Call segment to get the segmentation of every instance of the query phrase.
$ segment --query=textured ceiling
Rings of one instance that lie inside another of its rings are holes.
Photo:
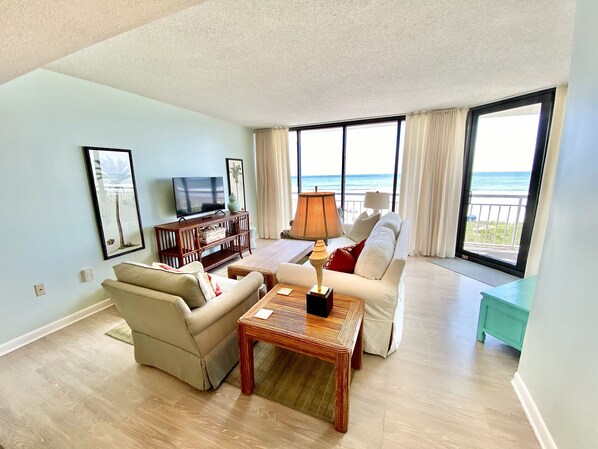
[[[198,3],[199,0],[28,0],[0,0],[0,84],[87,46]]]
[[[294,125],[398,114],[418,110],[475,105],[559,84],[568,79],[575,2],[571,0],[513,0],[493,1],[475,0],[373,0],[369,1],[323,0],[210,0],[86,48],[48,65],[49,69],[111,86],[255,128],[282,125]]]

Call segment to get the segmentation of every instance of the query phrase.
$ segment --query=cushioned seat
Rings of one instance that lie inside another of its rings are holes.
[[[123,263],[113,267],[118,280],[105,280],[102,285],[132,330],[135,358],[138,363],[158,368],[201,390],[216,388],[238,361],[237,320],[256,303],[262,290],[263,278],[260,273],[253,272],[239,281],[212,276],[222,289],[222,293],[212,299],[206,299],[199,282],[203,280],[203,267],[196,261],[191,269],[183,267],[183,272],[170,272],[141,264]]]
[[[402,337],[405,293],[404,278],[404,271],[408,254],[409,222],[395,213],[390,212],[381,217],[377,214],[370,217],[364,213],[358,217],[355,224],[346,230],[346,235],[330,241],[328,248],[331,253],[338,248],[354,245],[366,237],[365,245],[356,262],[353,273],[349,273],[330,270],[323,270],[323,284],[333,288],[336,292],[353,296],[361,299],[365,302],[364,335],[364,351],[385,357],[398,349]],[[307,287],[313,285],[315,278],[315,269],[308,264],[300,265],[282,263],[277,272],[278,282]]]

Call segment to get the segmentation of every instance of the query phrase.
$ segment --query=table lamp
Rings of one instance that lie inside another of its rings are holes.
[[[390,194],[385,192],[365,192],[364,207],[366,208],[373,209],[375,215],[381,211],[379,210],[389,209]]]
[[[313,192],[299,193],[295,217],[289,234],[295,238],[305,240],[312,240],[316,242],[309,260],[316,271],[317,282],[306,294],[307,312],[324,317],[328,316],[333,304],[333,289],[322,285],[322,268],[330,256],[323,240],[342,235],[342,227],[339,219],[334,192],[319,192]]]

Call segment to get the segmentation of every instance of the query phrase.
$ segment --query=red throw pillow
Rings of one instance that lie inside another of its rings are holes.
[[[161,269],[168,271],[179,272],[181,271],[177,269],[166,264],[160,263],[154,264]]]
[[[351,255],[354,257],[356,263],[364,247],[366,240],[367,239],[365,239],[355,245],[349,250]]]
[[[214,290],[215,295],[218,296],[222,294],[222,290],[220,286],[217,282],[210,274],[206,273],[207,275],[207,277],[212,286],[212,287]]]
[[[326,268],[330,270],[348,273],[353,273],[354,271],[356,261],[349,251],[343,248],[339,248],[331,255],[330,262]]]

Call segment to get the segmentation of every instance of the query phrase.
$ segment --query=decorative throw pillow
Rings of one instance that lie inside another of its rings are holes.
[[[354,258],[357,263],[357,261],[363,249],[366,242],[366,239],[365,239],[355,245],[351,246],[349,251]]]
[[[340,249],[335,250],[327,263],[328,266],[326,268],[330,270],[348,273],[353,273],[355,265],[355,259],[347,249],[343,248],[338,248]]]
[[[396,239],[400,232],[402,221],[401,217],[396,213],[392,212],[388,212],[380,218],[380,219],[373,228],[372,233],[374,233],[380,227],[387,227],[392,230]]]
[[[208,273],[203,272],[201,273],[196,273],[199,283],[201,289],[207,302],[222,294],[221,288],[214,278]]]
[[[152,267],[155,268],[164,269],[162,270],[177,272],[181,272],[181,271],[177,269],[166,264],[154,262],[153,264],[152,262]]]
[[[368,238],[372,230],[380,218],[380,214],[375,214],[370,217],[368,217],[366,212],[359,215],[353,224],[350,231],[347,235],[352,241],[359,242]]]
[[[215,294],[215,296],[218,296],[222,294],[222,290],[220,286],[216,280],[212,275],[208,273],[204,273],[212,288]]]
[[[151,267],[162,269],[168,271],[193,274],[198,273],[204,273],[203,265],[198,261],[194,261],[179,268],[175,268],[163,263],[159,262],[153,262]]]

